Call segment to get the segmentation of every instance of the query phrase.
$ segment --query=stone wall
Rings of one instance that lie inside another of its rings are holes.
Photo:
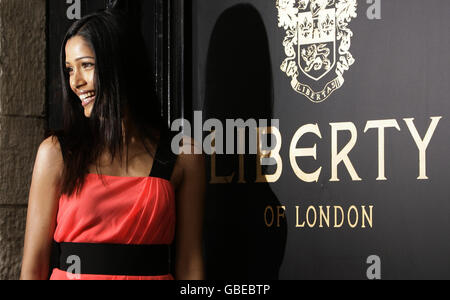
[[[29,189],[36,152],[44,134],[46,122],[46,101],[45,97],[46,77],[46,0],[0,0],[0,279],[18,279],[20,273]]]

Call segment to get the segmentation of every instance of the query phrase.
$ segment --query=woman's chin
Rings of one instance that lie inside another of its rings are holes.
[[[93,107],[93,103],[90,103],[89,105],[84,108],[84,113],[86,118],[90,118],[92,114]]]
[[[85,116],[86,118],[90,118],[92,114],[91,112],[85,112]]]

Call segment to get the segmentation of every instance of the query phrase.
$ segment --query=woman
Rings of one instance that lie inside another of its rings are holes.
[[[40,145],[35,163],[30,192],[21,279],[52,279],[203,279],[202,228],[205,180],[203,155],[183,154],[175,155],[171,150],[171,133],[162,120],[155,96],[150,66],[146,58],[142,41],[125,16],[116,10],[94,13],[73,24],[62,43],[61,58],[64,99],[64,131],[53,133]],[[57,253],[58,262],[55,268],[49,272],[52,244]],[[175,246],[174,275],[170,271],[170,247],[173,241]],[[193,153],[197,145],[189,138],[183,138],[183,144]]]

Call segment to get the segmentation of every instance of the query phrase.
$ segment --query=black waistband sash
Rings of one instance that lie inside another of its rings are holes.
[[[133,245],[111,244],[64,243],[55,243],[55,249],[59,258],[58,269],[72,273],[77,271],[81,274],[99,275],[138,276],[157,276],[168,275],[170,272],[170,245]],[[79,270],[75,270],[78,266]]]

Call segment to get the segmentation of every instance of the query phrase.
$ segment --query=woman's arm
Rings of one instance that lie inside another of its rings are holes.
[[[205,159],[203,154],[180,154],[179,158],[183,171],[183,177],[177,192],[177,223],[176,246],[176,254],[175,277],[178,280],[204,280],[204,267],[202,242],[203,237],[202,233],[203,229],[204,201],[206,183],[205,168]],[[198,146],[189,139],[184,145],[190,144],[191,153],[194,153],[194,148]]]
[[[44,280],[48,278],[49,267],[52,241],[56,225],[56,218],[58,207],[58,198],[60,182],[63,166],[63,160],[58,140],[54,137],[50,137],[40,144],[35,163],[30,190],[27,217],[23,259],[20,279],[25,280]]]

